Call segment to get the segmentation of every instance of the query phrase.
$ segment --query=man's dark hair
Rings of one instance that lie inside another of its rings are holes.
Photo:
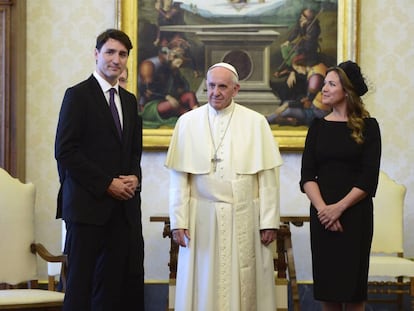
[[[129,56],[129,52],[133,47],[131,41],[127,34],[120,30],[114,29],[108,29],[102,33],[97,37],[96,44],[96,48],[99,52],[101,50],[102,46],[106,43],[108,39],[112,39],[116,40],[120,42],[125,46],[127,50]]]

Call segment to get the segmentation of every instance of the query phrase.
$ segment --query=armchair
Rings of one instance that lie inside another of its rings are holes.
[[[406,192],[406,186],[397,183],[393,180],[384,172],[380,172],[378,187],[376,195],[374,199],[374,232],[371,251],[369,274],[369,298],[373,298],[372,294],[379,294],[386,299],[369,299],[371,302],[392,303],[398,303],[399,310],[403,310],[403,295],[408,294],[411,300],[411,309],[414,310],[414,261],[404,257],[404,247],[403,249],[404,235],[403,221],[404,217],[404,203]]]
[[[37,254],[46,261],[53,262],[60,262],[64,279],[66,266],[66,258],[64,255],[58,256],[54,256],[47,251],[45,247],[41,244],[34,242],[34,217],[35,195],[35,186],[30,183],[26,184],[22,183],[17,179],[12,177],[4,170],[0,168],[0,286],[0,310],[60,310],[63,303],[64,293],[39,288],[37,272]]]

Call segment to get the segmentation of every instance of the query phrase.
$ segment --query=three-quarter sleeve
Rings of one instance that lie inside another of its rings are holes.
[[[300,189],[304,194],[304,189],[303,187],[306,182],[311,181],[316,181],[317,175],[317,163],[315,155],[316,143],[319,125],[320,123],[320,119],[315,119],[310,126],[306,137],[304,149],[302,156],[301,169]]]
[[[356,181],[355,186],[363,190],[368,193],[371,197],[374,197],[377,189],[379,172],[380,167],[381,149],[381,138],[380,129],[377,121],[374,117],[365,119],[364,142],[362,154],[361,165],[361,173],[358,177]]]

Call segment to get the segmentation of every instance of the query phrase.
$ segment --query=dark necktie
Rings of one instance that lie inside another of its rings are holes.
[[[114,94],[116,93],[116,89],[114,88],[112,88],[108,91],[110,92],[110,96],[109,100],[110,108],[115,124],[116,127],[120,138],[122,137],[122,132],[119,115],[115,103]]]

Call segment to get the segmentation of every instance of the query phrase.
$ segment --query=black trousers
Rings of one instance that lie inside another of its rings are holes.
[[[67,287],[63,311],[97,311],[144,310],[144,273],[143,266],[144,248],[141,226],[133,226],[127,221],[123,208],[114,208],[109,221],[102,226],[70,222],[66,222],[67,232],[65,246],[65,252],[68,257],[68,264]]]

